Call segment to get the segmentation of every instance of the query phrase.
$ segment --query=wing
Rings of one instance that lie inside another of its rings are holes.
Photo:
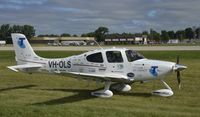
[[[72,74],[83,76],[89,77],[93,79],[95,78],[99,79],[103,81],[117,81],[115,82],[120,81],[125,81],[129,79],[127,76],[116,74],[108,74],[104,75],[94,74],[85,73],[73,72],[69,72]]]
[[[18,72],[18,70],[23,69],[38,69],[42,67],[42,65],[41,64],[37,64],[31,63],[32,64],[28,63],[30,64],[25,64],[13,66],[10,66],[6,67],[16,72]]]

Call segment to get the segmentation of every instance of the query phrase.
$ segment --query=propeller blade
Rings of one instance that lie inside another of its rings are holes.
[[[178,85],[179,89],[181,89],[181,76],[180,71],[181,71],[187,68],[186,66],[180,65],[179,64],[180,60],[178,59],[180,58],[178,54],[176,64],[176,66],[177,77]]]
[[[181,80],[180,71],[177,71],[177,78],[179,89],[181,89]]]
[[[176,64],[179,64],[179,55],[177,56],[177,60]]]

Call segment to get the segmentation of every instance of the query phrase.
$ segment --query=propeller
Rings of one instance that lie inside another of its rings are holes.
[[[181,76],[180,71],[181,71],[187,68],[187,66],[181,65],[179,63],[179,56],[177,56],[177,59],[176,64],[174,68],[174,71],[177,72],[177,78],[179,89],[181,89]]]

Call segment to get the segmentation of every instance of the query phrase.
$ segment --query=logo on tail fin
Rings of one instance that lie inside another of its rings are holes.
[[[19,37],[18,44],[20,48],[25,48],[25,46],[24,42],[25,38],[20,38]]]

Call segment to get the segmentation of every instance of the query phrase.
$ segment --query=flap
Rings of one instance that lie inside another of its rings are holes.
[[[104,75],[94,74],[85,73],[73,72],[69,72],[76,75],[87,76],[95,77],[104,78],[109,78],[122,79],[128,79],[128,77],[123,75],[115,74],[108,74]]]

